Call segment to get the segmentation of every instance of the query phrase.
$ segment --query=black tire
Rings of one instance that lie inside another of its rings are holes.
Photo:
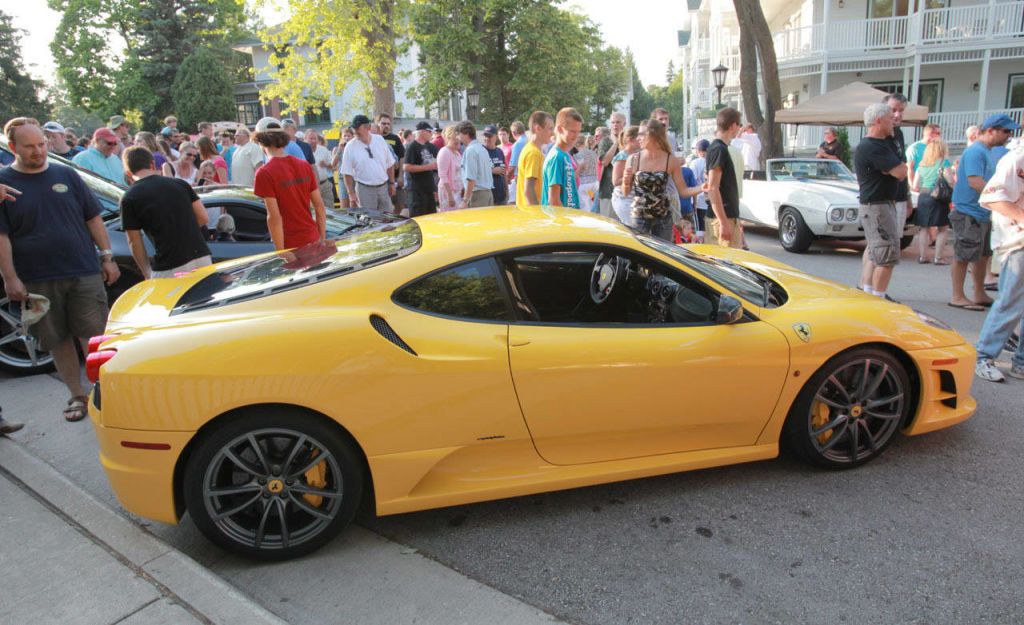
[[[903,250],[909,247],[912,243],[916,235],[908,235],[906,236],[902,236],[900,240],[900,249]]]
[[[807,226],[800,212],[791,207],[784,207],[780,213],[778,233],[780,243],[785,250],[794,253],[805,253],[814,240],[814,235]]]
[[[782,432],[784,446],[802,460],[815,466],[830,469],[847,469],[859,466],[879,456],[893,440],[901,424],[912,407],[909,377],[903,365],[889,353],[876,348],[860,348],[838,355],[821,367],[807,382],[791,408]]]
[[[33,375],[50,372],[54,369],[52,355],[48,352],[41,350],[33,337],[18,334],[22,327],[21,320],[21,304],[4,297],[0,297],[0,370],[17,375]]]
[[[362,497],[363,465],[354,442],[322,418],[299,410],[285,407],[258,407],[224,423],[205,435],[191,454],[184,475],[184,497],[187,509],[199,530],[211,541],[232,553],[258,560],[286,560],[313,552],[334,538],[353,518]],[[260,450],[262,457],[255,452],[253,441]],[[214,489],[237,491],[213,493]]]

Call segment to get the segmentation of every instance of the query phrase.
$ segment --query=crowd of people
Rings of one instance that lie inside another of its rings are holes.
[[[743,124],[739,111],[729,107],[717,111],[714,136],[695,140],[686,154],[669,128],[668,112],[661,108],[636,126],[616,112],[590,136],[583,134],[584,119],[578,110],[538,111],[506,128],[462,121],[443,128],[425,121],[395,135],[390,115],[355,116],[332,151],[320,133],[299,130],[292,119],[262,118],[251,133],[245,126],[215,134],[213,123],[199,123],[195,137],[180,131],[175,117],[167,117],[160,133],[132,132],[123,116],[115,116],[84,141],[58,122],[16,117],[3,127],[14,161],[0,162],[0,269],[7,297],[22,304],[40,348],[50,352],[71,395],[64,417],[69,421],[81,420],[87,411],[75,341],[102,333],[107,313],[104,287],[120,277],[96,200],[73,169],[48,162],[47,154],[55,154],[127,188],[120,208],[132,255],[144,278],[170,276],[210,264],[209,239],[231,236],[234,229],[230,214],[210,215],[195,188],[229,183],[251,187],[265,202],[270,236],[279,251],[326,242],[326,212],[354,208],[413,216],[500,204],[561,206],[601,214],[651,236],[678,243],[701,242],[745,248],[739,209],[745,170],[761,169],[761,145],[754,127]],[[860,186],[861,220],[867,241],[859,284],[862,291],[885,298],[900,252],[900,240],[908,217],[921,227],[916,249],[919,263],[950,266],[952,296],[948,305],[967,310],[989,310],[978,346],[977,376],[993,381],[1004,380],[993,360],[1021,321],[1024,305],[1024,147],[1005,147],[1020,126],[1005,115],[994,115],[968,130],[968,149],[953,162],[939,126],[927,125],[921,140],[907,147],[899,124],[907,99],[894,93],[864,112],[865,135],[852,157]],[[829,128],[816,155],[821,159],[845,159],[835,131]],[[1017,345],[1009,375],[1024,379],[1024,349]],[[143,231],[154,241],[156,253],[150,260],[144,245]],[[950,264],[943,253],[951,233],[954,253]],[[973,275],[970,297],[963,291],[968,271]],[[53,219],[35,219],[44,209]],[[999,291],[995,300],[985,290]]]

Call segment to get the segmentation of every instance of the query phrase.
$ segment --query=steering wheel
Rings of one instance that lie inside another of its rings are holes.
[[[601,253],[596,260],[593,268],[590,283],[590,295],[594,303],[601,304],[606,301],[613,289],[621,269],[622,259],[618,256]]]

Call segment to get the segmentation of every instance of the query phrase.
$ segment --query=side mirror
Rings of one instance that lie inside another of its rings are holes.
[[[740,321],[743,317],[743,308],[741,302],[732,296],[722,295],[719,300],[715,320],[717,324],[731,324]]]

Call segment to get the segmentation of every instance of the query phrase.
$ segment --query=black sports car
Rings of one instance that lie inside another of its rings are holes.
[[[240,186],[223,185],[200,188],[197,192],[207,209],[221,208],[235,219],[234,241],[212,241],[208,242],[214,262],[268,252],[274,249],[266,221],[266,210],[262,200],[248,188]],[[108,289],[108,299],[112,304],[124,291],[143,279],[129,249],[127,237],[121,226],[119,202],[128,187],[113,183],[58,156],[51,153],[49,159],[75,168],[100,203],[115,259],[121,273],[120,279]],[[49,353],[38,349],[33,338],[20,335],[20,304],[10,301],[0,290],[0,369],[19,374],[34,374],[49,371],[54,367]],[[337,238],[347,233],[386,220],[399,219],[388,215],[358,213],[340,213],[328,211],[327,224],[327,238]],[[0,151],[9,152],[5,137],[0,136]],[[143,238],[151,257],[155,250],[148,238]]]

